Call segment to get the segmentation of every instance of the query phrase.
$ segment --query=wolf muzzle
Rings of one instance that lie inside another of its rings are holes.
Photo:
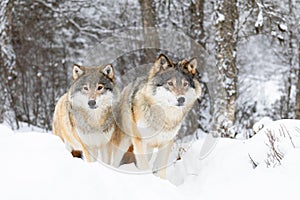
[[[183,106],[185,101],[185,97],[180,97],[177,99],[178,103],[177,106]]]
[[[89,107],[93,109],[97,108],[96,107],[95,104],[96,106],[96,101],[94,100],[89,100],[88,103]]]

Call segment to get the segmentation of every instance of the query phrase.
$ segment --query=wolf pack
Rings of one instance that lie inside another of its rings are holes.
[[[53,122],[53,133],[62,139],[67,149],[74,155],[79,155],[88,162],[100,161],[117,168],[126,163],[134,162],[137,168],[141,170],[150,170],[161,178],[166,178],[166,168],[175,138],[187,114],[201,94],[201,87],[198,78],[197,62],[195,58],[188,60],[184,59],[178,62],[174,62],[164,54],[159,54],[146,76],[138,77],[120,92],[116,82],[114,67],[110,64],[93,67],[74,65],[72,71],[73,81],[68,91],[58,101],[55,108]],[[153,165],[149,162],[154,159]]]

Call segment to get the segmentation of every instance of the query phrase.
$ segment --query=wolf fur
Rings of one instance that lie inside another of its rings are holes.
[[[117,87],[115,86],[114,77],[114,70],[112,64],[107,64],[109,65],[94,67],[87,67],[76,65],[73,66],[73,82],[68,92],[60,98],[55,108],[53,123],[53,133],[61,138],[65,142],[67,149],[71,152],[74,150],[81,150],[85,159],[90,162],[100,159],[109,165],[111,161],[111,149],[109,143],[112,135],[116,128],[116,125],[112,113],[112,109],[113,103],[119,96]]]
[[[129,146],[133,143],[133,150],[135,155],[137,167],[143,170],[149,169],[149,159],[151,158],[154,148],[158,148],[158,153],[152,170],[162,178],[166,177],[166,167],[174,138],[178,132],[185,117],[201,93],[201,87],[196,77],[197,60],[193,59],[189,61],[183,60],[177,63],[174,63],[162,53],[156,60],[148,75],[149,76],[139,78],[135,81],[123,89],[118,108],[116,121],[120,129],[115,139],[115,145],[126,152]],[[122,158],[121,154],[114,153],[114,161],[117,166]]]

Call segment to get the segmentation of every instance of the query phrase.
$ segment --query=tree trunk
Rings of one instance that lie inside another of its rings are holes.
[[[191,19],[191,37],[197,41],[204,49],[205,47],[205,43],[204,38],[205,40],[204,28],[203,24],[204,18],[204,4],[205,0],[194,0],[196,1],[191,1],[190,7]]]
[[[0,45],[1,49],[1,64],[4,65],[5,69],[11,71],[14,66],[16,61],[14,49],[13,48],[11,36],[12,36],[12,15],[13,1],[11,0],[1,0],[0,5],[0,24],[2,24],[0,27],[0,41],[1,41]]]
[[[236,64],[236,47],[237,43],[236,24],[238,18],[237,1],[235,0],[230,0],[226,1],[217,1],[215,13],[217,18],[215,23],[216,29],[216,54],[215,56],[217,61],[216,66],[219,72],[219,81],[221,82],[219,90],[224,90],[218,93],[225,95],[220,97],[216,110],[224,117],[218,119],[224,119],[220,122],[215,121],[223,130],[221,136],[229,137],[232,134],[230,130],[231,126],[234,124],[235,118],[236,105],[237,89],[237,76],[238,72]]]
[[[3,100],[0,106],[4,106],[0,110],[2,114],[1,115],[5,112],[5,107],[4,103],[7,97],[16,118],[17,113],[17,109],[15,103],[16,98],[15,98],[14,94],[8,94],[9,91],[13,90],[14,85],[14,81],[16,78],[16,73],[14,70],[16,62],[16,57],[15,52],[13,48],[12,41],[12,16],[13,0],[1,0],[0,3],[0,53],[1,51],[0,58],[1,71],[0,76],[0,89],[3,93],[1,101]],[[19,127],[17,117],[15,120],[17,128]],[[0,121],[4,120],[2,118],[4,116],[0,116],[0,120]]]
[[[158,50],[160,45],[159,41],[159,37],[155,25],[156,27],[156,16],[155,9],[153,4],[153,0],[139,0],[139,3],[141,7],[142,17],[143,30],[144,40],[144,52],[145,58],[143,62],[148,63],[153,62],[155,59],[157,51],[157,48]]]
[[[295,118],[297,119],[300,119],[300,41],[298,44],[298,78],[296,88],[296,107],[295,116],[296,114]]]
[[[291,111],[291,101],[292,85],[292,81],[294,74],[293,60],[295,55],[294,54],[293,41],[294,43],[294,33],[292,29],[289,30],[288,41],[288,57],[289,73],[287,81],[287,92],[285,105],[286,109],[284,112],[284,113],[283,117],[287,119],[289,118]],[[293,13],[293,7],[292,2],[293,1],[289,0],[289,13]]]

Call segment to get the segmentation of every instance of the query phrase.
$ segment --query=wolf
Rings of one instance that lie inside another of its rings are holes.
[[[118,107],[116,122],[120,130],[116,145],[124,151],[132,144],[137,167],[143,170],[149,170],[149,161],[155,148],[159,150],[152,169],[160,178],[166,178],[166,167],[175,136],[178,132],[185,117],[197,99],[201,94],[201,88],[200,83],[197,79],[197,61],[195,58],[190,60],[185,60],[175,63],[165,55],[161,54],[155,61],[147,76],[139,78],[123,89]],[[114,157],[116,164],[121,161],[122,156],[115,154]]]
[[[116,128],[116,125],[112,113],[112,107],[116,99],[118,99],[119,93],[114,80],[114,69],[112,65],[108,64],[103,66],[91,67],[80,66],[75,64],[73,67],[73,82],[67,93],[60,98],[55,108],[53,122],[53,133],[61,138],[70,152],[82,151],[85,160],[92,162],[99,159],[108,164],[111,162],[111,155],[110,140],[112,135]]]

